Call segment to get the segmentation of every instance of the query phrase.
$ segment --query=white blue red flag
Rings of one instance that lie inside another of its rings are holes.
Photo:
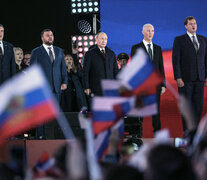
[[[93,120],[93,124],[94,134],[97,134],[111,127],[117,121],[122,117],[126,115],[134,106],[135,100],[135,98],[131,98],[113,97],[94,97],[92,100],[92,108]]]
[[[58,109],[54,100],[51,92],[43,73],[39,67],[35,65],[35,66],[29,68],[26,75],[22,73],[17,75],[13,78],[1,86],[0,91],[0,142],[8,138],[16,135],[22,132],[26,131],[39,125],[54,119],[58,114]]]
[[[132,59],[128,66],[125,67],[117,76],[117,77],[121,82],[122,86],[124,87],[121,91],[119,90],[120,93],[122,93],[126,90],[131,91],[133,91],[133,94],[137,96],[156,94],[158,84],[159,86],[163,80],[163,78],[159,71],[157,70],[155,66],[149,59],[149,58],[146,53],[142,48],[140,48]]]
[[[94,141],[95,145],[95,151],[97,155],[99,160],[103,158],[104,154],[108,153],[107,152],[108,147],[109,143],[109,138],[111,134],[113,129],[114,129],[118,130],[120,137],[122,137],[124,132],[124,121],[125,120],[121,119],[115,123],[111,128],[106,130],[102,132],[97,135]]]

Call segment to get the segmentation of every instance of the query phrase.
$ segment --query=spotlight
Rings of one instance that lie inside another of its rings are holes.
[[[89,34],[91,32],[92,28],[89,22],[85,20],[79,20],[78,23],[78,27],[79,31],[83,33],[84,34]]]
[[[71,12],[72,14],[87,13],[98,13],[100,10],[100,4],[99,2],[101,1],[97,0],[71,0]]]
[[[85,53],[89,50],[90,46],[94,46],[92,45],[96,44],[95,39],[95,35],[85,35],[79,36],[81,35],[75,35],[77,36],[72,36],[71,38],[72,42],[76,41],[78,50],[78,59],[80,63],[81,63]]]

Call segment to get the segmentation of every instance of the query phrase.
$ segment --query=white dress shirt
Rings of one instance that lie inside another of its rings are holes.
[[[199,41],[198,41],[196,33],[194,35],[190,33],[187,31],[187,33],[193,43],[193,40],[192,36],[195,36],[195,39],[198,45],[198,50],[200,46],[199,44]]]
[[[0,41],[0,46],[2,50],[3,55],[4,54],[4,50],[3,43],[4,42]]]
[[[151,43],[153,42],[149,43],[143,39],[143,42],[148,53],[148,44],[151,44],[151,47],[150,45],[152,52],[152,60],[153,58],[153,53],[154,55],[153,50],[153,43]]]
[[[55,61],[55,55],[53,45],[50,46],[43,44],[43,46],[50,57],[49,53],[49,49],[48,48],[50,47],[53,54],[54,59]]]

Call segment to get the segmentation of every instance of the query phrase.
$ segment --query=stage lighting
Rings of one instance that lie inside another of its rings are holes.
[[[72,14],[87,13],[98,13],[100,10],[100,1],[98,0],[71,0],[71,12]]]
[[[95,35],[86,35],[78,36],[80,35],[76,35],[71,37],[72,41],[73,42],[71,43],[76,42],[78,50],[78,59],[81,64],[82,62],[82,61],[86,52],[89,50],[90,46],[92,46],[96,44],[95,39]]]
[[[83,33],[84,34],[89,34],[91,32],[92,28],[89,22],[85,20],[79,20],[78,23],[78,27],[79,31]]]

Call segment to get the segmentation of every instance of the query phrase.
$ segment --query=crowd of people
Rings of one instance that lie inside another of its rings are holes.
[[[157,141],[151,144],[144,144],[140,139],[142,136],[142,125],[143,117],[132,118],[127,116],[125,120],[130,122],[129,129],[133,129],[136,138],[129,138],[122,141],[121,149],[119,145],[121,140],[117,131],[112,132],[109,142],[109,146],[108,151],[95,169],[100,168],[99,177],[95,179],[117,179],[163,180],[167,179],[172,180],[202,180],[207,179],[206,167],[207,161],[207,140],[206,142],[207,133],[202,128],[202,133],[199,132],[199,128],[203,104],[204,87],[207,83],[207,41],[205,37],[197,34],[197,23],[194,17],[190,16],[185,19],[184,25],[187,31],[184,35],[176,37],[174,41],[172,60],[174,75],[178,88],[179,94],[187,99],[188,105],[192,108],[191,112],[180,107],[183,121],[183,131],[188,143],[184,148],[180,149],[173,146],[172,142],[161,141],[162,138],[157,137]],[[4,33],[4,27],[0,23],[0,85],[14,75],[19,72],[27,73],[27,67],[34,64],[39,64],[42,68],[49,85],[53,94],[63,111],[70,112],[79,112],[84,105],[90,110],[90,101],[93,96],[102,96],[101,83],[101,79],[115,79],[119,71],[126,66],[129,58],[126,53],[121,53],[116,57],[115,53],[107,46],[107,42],[108,38],[106,33],[101,32],[96,35],[96,45],[91,48],[84,56],[83,67],[77,60],[77,55],[64,54],[61,48],[53,45],[54,41],[54,35],[51,29],[44,29],[41,33],[42,45],[29,52],[24,53],[22,49],[7,42],[3,41]],[[26,166],[24,153],[20,148],[13,151],[14,158],[6,164],[1,163],[0,170],[0,176],[4,179],[14,179],[14,177],[19,177],[19,179],[43,179],[46,177],[68,179],[94,179],[91,175],[93,170],[86,152],[85,141],[75,140],[59,149],[53,157],[47,158],[39,161],[32,171],[28,171]],[[154,26],[151,24],[145,24],[142,29],[143,39],[140,43],[133,45],[131,49],[131,54],[132,60],[138,48],[143,48],[146,52],[149,58],[155,65],[164,79],[162,83],[157,87],[157,94],[158,114],[152,117],[152,124],[154,129],[154,133],[161,133],[160,110],[160,96],[166,91],[166,87],[162,53],[161,47],[151,42],[154,35]],[[44,139],[44,125],[37,127],[37,138]],[[193,120],[195,125],[192,130],[187,126],[189,119]],[[120,68],[118,68],[117,60],[118,60]],[[193,116],[186,115],[186,112]]]

